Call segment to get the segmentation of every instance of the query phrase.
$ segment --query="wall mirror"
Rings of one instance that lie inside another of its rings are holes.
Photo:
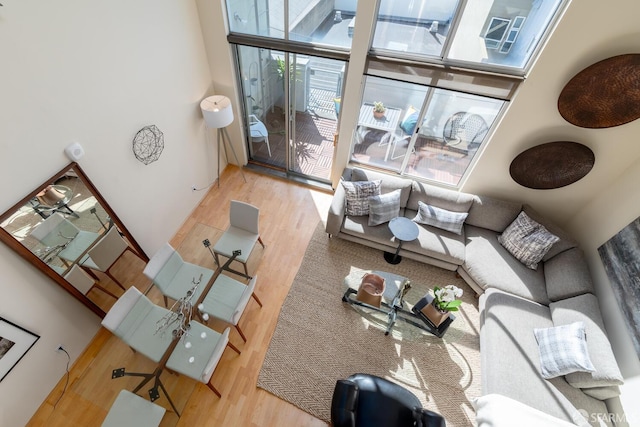
[[[124,291],[120,286],[122,282],[115,278],[116,260],[121,270],[134,265],[136,271],[149,260],[145,253],[77,163],[71,163],[30,193],[0,216],[0,239],[20,255],[82,302],[100,317],[104,317],[109,308]]]

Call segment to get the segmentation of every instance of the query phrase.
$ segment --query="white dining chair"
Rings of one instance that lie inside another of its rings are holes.
[[[268,132],[266,127],[263,122],[258,119],[255,115],[251,114],[249,117],[249,122],[250,134],[252,141],[257,142],[265,142],[267,146],[269,157],[271,157],[271,153],[269,141]]]
[[[224,274],[220,274],[214,282],[212,287],[203,300],[202,305],[202,312],[206,313],[215,318],[234,326],[245,343],[247,340],[238,323],[244,312],[252,296],[261,308],[262,304],[254,292],[257,278],[255,275],[248,284],[244,284]]]
[[[125,288],[113,275],[110,270],[126,251],[129,251],[139,258],[144,262],[146,261],[144,258],[131,248],[121,235],[116,227],[111,227],[88,252],[86,256],[82,258],[79,264],[86,271],[98,280],[97,276],[91,272],[91,270],[101,272],[105,274],[121,288],[125,291]]]
[[[248,274],[247,266],[247,262],[257,242],[264,248],[265,246],[259,234],[259,208],[244,202],[232,200],[231,202],[229,215],[230,219],[230,225],[214,245],[213,251],[216,264],[220,266],[219,255],[229,258],[233,256],[234,251],[239,250],[242,252],[234,259],[243,264],[245,273]]]
[[[117,300],[117,296],[102,286],[84,270],[77,265],[73,265],[69,271],[63,277],[74,287],[84,295],[86,295],[94,288],[98,289]]]
[[[194,296],[194,300],[198,299],[202,291],[213,275],[213,270],[191,263],[185,262],[180,255],[170,244],[166,243],[150,260],[143,272],[145,276],[152,280],[153,285],[163,294],[165,306],[168,306],[167,296],[175,301],[185,296],[187,292],[194,286],[194,281],[200,280],[200,284]]]

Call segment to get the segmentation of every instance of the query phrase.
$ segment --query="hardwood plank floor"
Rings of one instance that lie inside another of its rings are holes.
[[[260,229],[266,249],[254,250],[249,263],[249,273],[258,276],[256,292],[263,304],[262,309],[251,300],[239,323],[247,338],[246,344],[232,327],[230,339],[241,351],[240,355],[227,348],[210,382],[223,394],[220,399],[203,384],[184,377],[163,373],[162,379],[181,415],[180,419],[171,410],[165,395],[155,402],[168,409],[161,426],[327,426],[322,422],[292,405],[256,387],[258,375],[276,325],[281,306],[289,290],[316,225],[325,219],[332,195],[278,179],[244,170],[248,183],[244,183],[237,167],[229,166],[221,176],[220,188],[213,186],[196,209],[177,232],[170,243],[177,248],[186,260],[215,268],[211,256],[199,242],[206,237],[213,242],[229,223],[228,214],[231,199],[241,200],[260,207]],[[133,389],[139,380],[129,377],[110,380],[110,374],[113,369],[124,366],[131,372],[150,372],[155,365],[142,355],[133,353],[128,346],[102,328],[70,370],[69,382],[63,395],[65,380],[64,376],[29,422],[28,426],[99,426],[119,391],[124,388]],[[126,286],[134,282],[142,291],[151,284],[141,274],[141,267],[136,264],[129,268],[120,268],[116,274]],[[162,297],[153,287],[148,295],[155,303],[162,304]],[[211,327],[220,331],[226,325],[210,322]],[[207,236],[198,236],[206,231]]]

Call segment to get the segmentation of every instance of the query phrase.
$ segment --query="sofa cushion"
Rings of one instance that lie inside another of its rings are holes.
[[[485,196],[479,196],[475,195],[465,223],[475,226],[488,229],[497,232],[503,232],[509,224],[516,218],[522,209],[522,204],[520,203],[506,201]]]
[[[374,226],[382,224],[390,221],[390,220],[399,216],[400,208],[400,204],[401,190],[399,189],[390,193],[382,194],[369,197],[369,213],[368,226]]]
[[[621,393],[619,386],[601,386],[603,387],[583,388],[582,390],[584,393],[599,400],[605,401],[606,400],[618,397]]]
[[[404,250],[410,251],[433,258],[441,260],[454,265],[460,265],[464,262],[466,254],[464,233],[460,235],[430,226],[426,225],[418,225],[419,233],[418,238],[412,241],[401,243]],[[408,209],[406,215],[410,218],[414,217],[414,212]]]
[[[620,372],[604,327],[604,323],[600,313],[599,305],[596,297],[592,294],[585,294],[550,304],[552,318],[555,325],[564,325],[574,322],[579,321],[584,323],[586,332],[588,349],[595,371],[590,373],[584,372],[577,372],[566,376],[566,380],[575,387],[586,388],[619,385],[623,383],[623,378]]]
[[[466,237],[465,257],[463,267],[464,271],[483,289],[492,287],[544,304],[549,303],[545,285],[544,268],[533,270],[528,268],[508,253],[506,249],[500,245],[497,239],[497,233],[490,230],[465,224],[464,228]]]
[[[575,322],[570,324],[546,328],[534,328],[534,334],[537,340],[540,359],[541,373],[543,378],[549,379],[575,372],[592,372],[595,370],[590,360],[586,342],[585,328],[583,322]]]
[[[353,168],[351,175],[351,181],[364,181],[381,180],[380,194],[385,194],[393,191],[397,189],[401,190],[400,206],[403,210],[407,206],[407,202],[409,198],[412,186],[412,180],[393,176],[379,172],[361,169],[362,168]]]
[[[407,208],[418,212],[419,206],[418,202],[421,201],[427,204],[455,212],[468,212],[473,202],[473,195],[455,191],[438,187],[424,183],[413,181],[410,197],[407,203]]]
[[[380,194],[380,180],[376,180],[374,181],[363,181],[357,182],[341,181],[345,191],[346,203],[346,214],[354,216],[363,216],[369,214],[369,197]]]
[[[397,247],[397,243],[394,241],[393,236],[387,225],[379,226],[368,226],[368,216],[346,216],[342,228],[341,232],[350,235],[365,239],[385,246],[393,247]]]
[[[476,412],[476,423],[477,427],[512,427],[516,424],[520,427],[574,427],[577,425],[552,416],[544,412],[502,395],[498,394],[488,394],[472,400],[472,404]]]
[[[459,235],[462,233],[462,227],[468,213],[464,212],[455,212],[429,205],[419,200],[419,209],[417,215],[412,220],[416,223],[433,226],[437,228],[452,232]]]
[[[561,419],[575,423],[580,419],[578,409],[583,409],[591,413],[608,413],[607,406],[604,402],[586,395],[580,390],[569,385],[562,376],[547,380],[540,375],[540,363],[537,344],[533,332],[533,328],[547,328],[553,326],[549,307],[494,289],[490,289],[480,297],[481,316],[480,327],[480,347],[482,382],[482,394],[496,393],[506,396]],[[608,421],[604,425],[612,425]]]
[[[554,243],[558,241],[558,237],[548,232],[543,226],[529,218],[523,211],[518,216],[504,231],[497,239],[511,254],[528,267],[532,269],[536,269],[538,264]]]
[[[556,301],[587,293],[593,293],[594,288],[589,270],[583,253],[580,249],[576,247],[560,253],[544,263],[544,271],[547,291],[550,301]]]
[[[554,223],[545,218],[528,205],[524,205],[523,210],[530,218],[542,225],[552,234],[559,237],[559,241],[555,243],[543,258],[545,262],[556,255],[562,252],[575,247],[578,246],[577,242],[566,232]]]

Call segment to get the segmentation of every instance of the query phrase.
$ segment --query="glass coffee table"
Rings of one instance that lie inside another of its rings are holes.
[[[445,333],[455,318],[452,314],[441,325],[437,327],[415,307],[411,310],[406,309],[405,297],[411,288],[410,280],[405,277],[387,272],[355,270],[343,279],[346,290],[341,300],[351,305],[355,305],[386,314],[388,318],[386,328],[385,335],[389,334],[397,320],[401,320],[441,338]],[[357,291],[362,280],[363,275],[367,273],[373,273],[379,275],[385,279],[385,290],[382,296],[382,300],[380,308],[360,301],[356,297]],[[427,298],[425,295],[416,305],[417,305]]]

